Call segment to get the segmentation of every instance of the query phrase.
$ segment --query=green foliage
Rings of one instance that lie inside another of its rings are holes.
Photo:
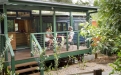
[[[4,56],[2,53],[0,56],[0,72],[2,72],[3,68],[3,62],[5,61]]]
[[[119,1],[111,2],[110,1],[112,0],[106,0],[108,1],[102,0],[100,2],[100,5],[98,5],[102,8],[100,8],[98,14],[98,18],[99,18],[97,22],[98,22],[98,26],[97,27],[90,25],[84,25],[84,28],[81,29],[81,34],[85,36],[90,36],[90,39],[97,38],[99,38],[99,40],[95,41],[93,39],[93,43],[96,43],[96,46],[92,48],[94,49],[92,50],[98,50],[107,51],[106,54],[110,52],[111,53],[118,52],[119,50],[119,48],[120,42],[116,42],[120,40],[120,34],[121,36],[120,29],[121,24],[120,19],[120,15],[119,16],[115,14],[120,14],[121,14],[121,12],[115,11],[119,9],[119,7],[115,7],[115,5],[115,4],[119,2],[120,3]],[[113,5],[114,7],[112,7]]]
[[[3,69],[4,69],[5,56],[5,53],[8,48],[8,46],[9,46],[11,41],[13,37],[13,35],[11,35],[6,41],[5,46],[3,52],[0,53],[0,74],[1,74]],[[7,70],[7,75],[12,75],[12,74],[12,71],[8,69]],[[19,74],[15,74],[15,72],[13,75],[17,75]]]
[[[0,12],[0,22],[3,20],[6,15],[5,14]]]
[[[94,50],[100,50],[106,54],[118,53],[118,59],[112,64],[109,65],[112,66],[113,70],[114,69],[111,74],[119,72],[117,73],[120,74],[121,74],[120,71],[121,73],[121,64],[120,66],[121,62],[121,14],[120,10],[121,6],[121,0],[98,0],[99,2],[99,7],[100,7],[98,11],[99,11],[98,14],[98,18],[99,18],[97,22],[98,22],[98,26],[96,27],[89,25],[84,26],[84,29],[82,30],[86,31],[82,34],[86,36],[88,36],[89,35],[91,39],[95,38],[99,38],[99,40],[94,41],[93,39],[93,43],[96,42],[96,45],[94,46],[93,47]]]
[[[45,60],[46,62],[47,60],[49,56],[50,55],[45,55],[46,49],[47,48],[43,49],[39,49],[38,46],[38,45],[33,39],[32,43],[33,41],[33,48],[32,52],[31,52],[34,56],[39,55],[39,58],[34,59],[41,64],[42,64],[44,65],[39,67],[42,69],[40,70],[45,69],[45,67],[47,67],[43,64],[45,64]],[[50,71],[52,70],[56,70],[58,75],[58,70],[59,60],[60,48],[61,50],[64,44],[63,42],[65,41],[63,39],[62,42],[59,44],[62,46],[58,46],[58,44],[56,38],[53,39],[54,44],[53,45],[54,48],[54,52],[53,56],[54,54],[54,59],[55,65],[53,69],[51,69],[52,65],[49,66],[49,68],[46,68],[47,69],[45,73],[48,75],[52,75]]]
[[[7,25],[8,29],[8,32],[14,32],[15,31],[14,26],[14,20],[7,20],[8,27]]]
[[[110,75],[115,73],[121,75],[121,50],[118,54],[118,59],[113,63],[108,64],[113,68],[112,72],[108,75]]]
[[[94,6],[99,6],[99,0],[94,0]]]
[[[86,67],[86,62],[88,62],[84,60],[84,57],[82,60],[82,63],[79,63],[79,65],[80,69],[84,70]]]

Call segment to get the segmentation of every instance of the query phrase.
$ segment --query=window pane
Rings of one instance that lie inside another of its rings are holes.
[[[66,23],[63,23],[63,30],[66,31],[67,29]]]
[[[14,32],[14,20],[7,20],[8,26],[8,32]]]
[[[30,17],[30,12],[18,12],[18,16],[21,17]]]

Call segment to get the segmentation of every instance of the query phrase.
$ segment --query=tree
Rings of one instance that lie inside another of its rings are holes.
[[[94,6],[99,6],[99,0],[94,0]]]
[[[92,37],[90,38],[95,38],[99,37],[99,39],[96,44],[97,45],[93,46],[93,49],[96,50],[101,50],[101,52],[105,53],[106,51],[106,55],[108,53],[116,53],[118,57],[118,59],[112,64],[111,65],[113,69],[112,73],[110,74],[117,73],[119,74],[117,75],[121,75],[121,64],[120,66],[121,62],[121,14],[120,10],[121,6],[121,1],[119,0],[96,0],[94,4],[97,6],[99,6],[98,15],[99,19],[98,20],[98,26],[96,27],[90,26],[92,25],[88,26],[90,25],[85,26],[85,30],[89,32],[83,33],[84,34],[89,35]]]
[[[89,5],[89,2],[85,2],[81,0],[78,0],[77,3],[74,4],[81,5]]]

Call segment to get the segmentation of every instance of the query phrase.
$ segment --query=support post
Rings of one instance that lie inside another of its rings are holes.
[[[39,10],[39,14],[40,20],[40,32],[42,32],[42,26],[43,28],[42,23],[42,14],[41,10]]]
[[[45,64],[41,62],[41,61],[40,59],[40,75],[44,75],[44,67],[43,64]]]
[[[33,48],[33,44],[32,33],[30,35],[30,45],[31,51],[32,53]],[[33,54],[31,53],[31,57],[33,57]]]
[[[56,39],[56,20],[55,9],[53,12],[53,27],[54,35],[54,39]],[[56,45],[54,40],[54,53],[56,50],[55,49],[55,45]]]
[[[8,33],[7,22],[7,9],[5,3],[3,6],[3,13],[5,14],[4,21],[4,34],[7,34]]]
[[[80,42],[79,38],[79,34],[80,34],[78,30],[77,35],[77,48],[79,51]]]
[[[66,44],[67,42],[66,47],[67,52],[69,49],[68,43],[69,45],[68,40],[68,32],[66,32]]]
[[[4,34],[7,34],[6,36],[8,37],[8,33],[7,29],[8,31],[7,24],[7,9],[5,3],[3,6],[3,13],[5,14],[4,21]],[[5,61],[8,61],[8,50],[6,50],[5,53]],[[7,70],[7,64],[5,62],[5,70]],[[4,40],[6,40],[5,38]],[[4,46],[5,46],[5,45],[4,44]]]
[[[73,26],[73,16],[71,11],[70,14],[70,26]]]
[[[90,16],[90,14],[87,10],[86,15],[86,21],[89,22]]]

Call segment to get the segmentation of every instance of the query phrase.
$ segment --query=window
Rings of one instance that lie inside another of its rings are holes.
[[[8,32],[14,32],[14,20],[7,20],[8,28]]]
[[[18,23],[15,23],[15,30],[17,33],[18,29]]]
[[[30,12],[18,12],[18,17],[30,17]]]

